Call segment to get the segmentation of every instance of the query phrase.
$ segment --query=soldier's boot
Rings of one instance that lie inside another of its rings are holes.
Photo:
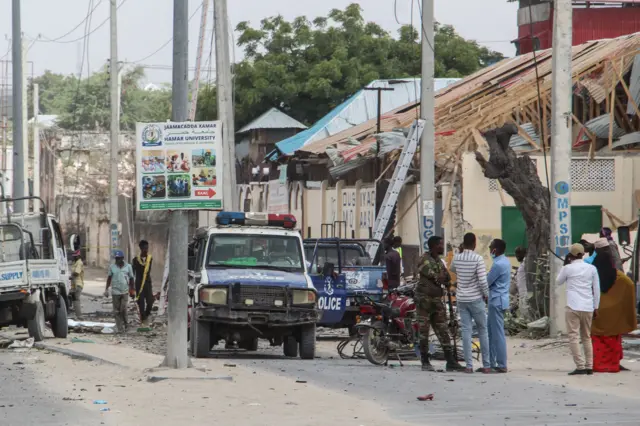
[[[422,353],[421,355],[422,371],[427,371],[431,372],[435,371],[434,367],[431,365],[429,355],[428,353]]]
[[[465,371],[465,367],[459,364],[456,358],[456,356],[451,348],[444,350],[446,362],[446,372],[454,372]]]

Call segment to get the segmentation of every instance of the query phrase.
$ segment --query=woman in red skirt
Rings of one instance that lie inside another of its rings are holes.
[[[620,362],[623,358],[622,335],[631,332],[637,328],[635,293],[633,281],[626,276],[623,272],[616,270],[615,264],[608,241],[603,238],[595,242],[596,254],[593,264],[598,271],[600,281],[601,297],[597,315],[594,319],[592,325],[592,337],[594,356],[594,372],[616,373],[627,369],[621,366]]]

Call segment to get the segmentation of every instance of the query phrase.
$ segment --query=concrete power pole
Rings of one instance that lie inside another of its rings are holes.
[[[119,105],[119,91],[118,82],[119,78],[118,49],[117,26],[117,0],[110,0],[110,102],[111,110],[110,139],[111,143],[110,150],[110,228],[111,250],[112,256],[114,251],[119,248],[119,237],[118,226],[119,220],[118,213],[118,174],[119,152],[119,134],[120,128]]]
[[[28,51],[27,44],[23,39],[22,44],[23,53],[22,58],[22,110],[23,122],[22,120],[24,153],[23,161],[24,165],[24,192],[25,196],[33,195],[30,190],[29,181],[29,176],[30,154],[28,116],[28,97],[27,93],[28,89],[27,78],[27,53]],[[24,211],[29,213],[31,201],[26,200],[24,203]]]
[[[561,332],[566,332],[564,317],[564,308],[566,304],[566,286],[555,286],[555,278],[563,263],[558,257],[564,258],[568,253],[571,242],[571,182],[570,177],[572,117],[572,0],[556,0],[554,10],[553,50],[552,63],[552,124],[551,147],[551,201],[550,212],[552,249],[556,256],[551,256],[550,280],[551,278],[550,307],[551,317],[550,330],[552,335]]]
[[[21,0],[12,0],[12,68],[13,114],[13,198],[25,197],[25,156],[29,155],[26,149],[25,136],[23,129],[24,116],[23,109],[23,55],[21,25]],[[14,212],[25,212],[25,202],[19,201],[13,205]]]
[[[216,73],[218,117],[222,124],[223,136],[223,151],[222,155],[223,161],[223,197],[225,210],[237,211],[239,202],[236,196],[236,173],[235,138],[233,92],[230,57],[229,28],[227,9],[227,0],[214,0],[214,22],[216,57]]]
[[[33,147],[34,151],[33,172],[33,195],[37,196],[41,196],[40,191],[40,138],[38,117],[39,113],[39,85],[34,83],[33,86],[33,114],[34,118],[33,129]],[[41,206],[39,200],[34,200],[33,203],[34,212],[39,212]]]
[[[434,0],[422,0],[422,67],[420,117],[425,120],[425,124],[420,143],[420,165],[421,209],[420,235],[421,239],[421,253],[428,250],[427,243],[428,239],[436,234],[435,217],[435,144],[434,101],[434,52],[432,46],[434,46]]]
[[[187,256],[189,221],[188,212],[179,210],[170,212],[169,235],[169,246],[170,256],[168,298],[168,320],[167,353],[162,365],[172,368],[185,368],[189,367],[187,332],[188,323]],[[173,65],[172,88],[172,122],[187,122],[188,115],[188,2],[184,0],[174,0],[173,33]]]

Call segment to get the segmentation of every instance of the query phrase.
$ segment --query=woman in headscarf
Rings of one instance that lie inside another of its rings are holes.
[[[611,254],[614,261],[615,268],[620,271],[623,271],[623,265],[619,251],[618,245],[614,240],[612,234],[612,230],[607,227],[602,227],[600,233],[600,237],[606,239],[611,249]]]
[[[597,269],[600,282],[601,297],[597,315],[594,319],[592,325],[592,337],[594,357],[594,362],[593,366],[594,372],[604,372],[615,373],[628,370],[621,366],[620,362],[623,358],[622,335],[637,329],[637,321],[635,309],[635,290],[633,281],[622,272],[616,269],[611,247],[606,238],[601,238],[594,243],[597,255],[592,262]]]

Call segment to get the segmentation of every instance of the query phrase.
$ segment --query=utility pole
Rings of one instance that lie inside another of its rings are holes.
[[[23,109],[23,54],[21,24],[21,0],[12,0],[12,63],[13,129],[13,198],[25,197],[25,171],[24,167],[25,163],[24,157],[29,153],[25,148],[26,147],[23,123],[25,119]],[[20,213],[25,212],[25,203],[22,201],[16,201],[13,206],[14,212]]]
[[[118,85],[119,75],[117,28],[117,5],[116,0],[110,0],[110,102],[111,112],[110,135],[111,144],[110,151],[110,226],[111,252],[112,256],[115,250],[119,248],[118,215],[118,174],[119,152],[119,132],[120,128],[119,105],[119,89]]]
[[[33,129],[33,147],[34,151],[33,172],[33,195],[40,197],[40,138],[38,117],[39,113],[39,85],[35,83],[33,85],[33,114],[34,118]],[[34,199],[33,204],[34,212],[39,212],[41,207],[39,200]]]
[[[189,367],[187,332],[188,323],[187,258],[189,216],[187,211],[177,210],[170,212],[169,237],[170,264],[169,269],[168,302],[168,320],[167,353],[162,365],[171,368],[185,368]],[[183,122],[188,120],[188,2],[184,0],[174,0],[173,33],[172,117],[172,122]]]
[[[225,210],[230,210],[234,211],[238,209],[238,200],[236,196],[236,169],[233,91],[230,58],[229,28],[227,8],[227,0],[214,0],[214,22],[216,57],[217,108],[219,120],[222,124],[223,142],[223,197]]]
[[[422,55],[422,69],[420,115],[421,119],[426,120],[420,143],[420,168],[421,210],[420,234],[421,240],[421,253],[428,251],[427,241],[432,236],[436,235],[437,230],[435,224],[435,156],[434,91],[434,52],[432,47],[434,43],[434,0],[422,0],[422,41],[421,45]]]
[[[210,0],[202,0],[202,12],[198,45],[196,61],[196,66],[192,90],[191,91],[191,103],[189,113],[189,120],[194,122],[196,113],[199,87],[203,52],[206,33],[206,28]]]
[[[22,113],[23,119],[22,123],[23,133],[23,138],[24,154],[23,158],[24,166],[24,192],[25,196],[33,195],[30,190],[29,181],[30,172],[29,170],[30,160],[28,115],[28,99],[27,90],[28,92],[27,77],[27,44],[23,39],[22,44],[23,53],[22,58],[22,68],[23,72],[21,76],[22,80]],[[29,213],[31,201],[25,200],[24,205],[24,211]]]
[[[566,305],[566,285],[560,286],[555,285],[555,277],[563,265],[561,260],[568,254],[571,241],[571,182],[570,178],[572,115],[572,0],[556,0],[554,10],[553,50],[552,55],[552,124],[551,147],[551,201],[550,212],[552,249],[556,256],[550,256],[551,270],[550,310],[551,314],[550,330],[552,335],[566,331],[564,316],[564,309]]]

